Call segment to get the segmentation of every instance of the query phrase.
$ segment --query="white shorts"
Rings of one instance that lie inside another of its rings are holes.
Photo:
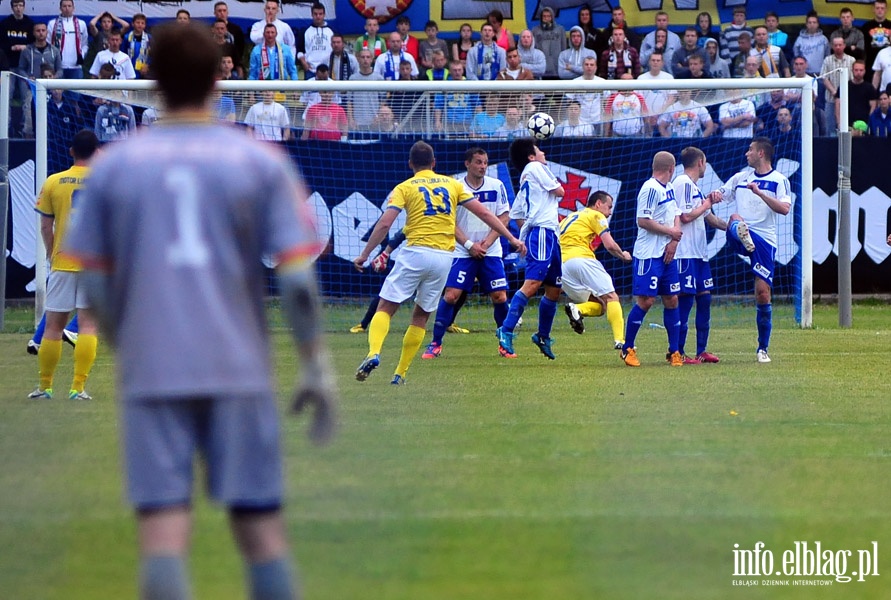
[[[89,308],[84,289],[77,272],[63,271],[51,271],[48,279],[45,306],[45,310],[51,312],[70,312],[76,309]]]
[[[379,294],[381,298],[396,303],[401,303],[416,294],[415,302],[424,311],[430,313],[436,310],[451,268],[453,253],[421,246],[408,246],[401,250],[390,273],[386,278]]]
[[[591,295],[598,297],[614,292],[615,288],[611,277],[606,271],[601,262],[595,259],[585,258],[572,258],[562,264],[562,276],[563,290],[570,299],[576,303],[587,302]]]

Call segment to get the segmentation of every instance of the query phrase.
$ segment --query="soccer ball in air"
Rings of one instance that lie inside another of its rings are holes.
[[[554,133],[556,126],[554,120],[549,114],[543,112],[539,112],[532,115],[527,122],[527,127],[531,135],[538,140],[544,140],[548,138]]]

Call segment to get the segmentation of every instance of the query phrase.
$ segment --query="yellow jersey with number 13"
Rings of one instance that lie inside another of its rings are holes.
[[[437,174],[431,170],[427,169],[416,172],[412,178],[406,180],[395,187],[391,195],[387,207],[406,211],[406,221],[404,229],[407,246],[421,246],[450,252],[454,251],[455,243],[456,207],[474,198],[465,188],[463,184],[454,178]]]

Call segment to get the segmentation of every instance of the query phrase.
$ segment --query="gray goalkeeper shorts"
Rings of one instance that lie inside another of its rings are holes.
[[[237,394],[219,398],[202,397],[131,400],[122,402],[121,420],[128,498],[137,509],[154,509],[191,503],[196,456],[203,461],[208,494],[216,501],[229,507],[266,509],[280,507],[283,489],[278,409],[272,394]]]

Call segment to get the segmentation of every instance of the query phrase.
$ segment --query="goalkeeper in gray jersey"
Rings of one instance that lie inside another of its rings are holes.
[[[124,461],[129,498],[136,511],[140,560],[140,598],[189,598],[186,561],[190,535],[194,455],[200,455],[205,463],[208,494],[228,510],[232,531],[244,560],[252,598],[293,598],[298,594],[281,512],[283,488],[278,416],[272,381],[263,298],[263,256],[276,256],[284,309],[293,328],[302,374],[294,408],[314,407],[310,436],[319,443],[332,435],[334,391],[320,328],[321,318],[311,260],[319,248],[302,183],[286,156],[270,146],[246,139],[238,130],[216,124],[208,106],[220,53],[207,28],[200,25],[161,26],[153,33],[152,70],[165,100],[167,117],[137,139],[120,142],[98,162],[84,189],[79,213],[66,249],[83,262],[89,292],[101,326],[117,348]],[[128,173],[127,186],[120,186],[121,172]]]

